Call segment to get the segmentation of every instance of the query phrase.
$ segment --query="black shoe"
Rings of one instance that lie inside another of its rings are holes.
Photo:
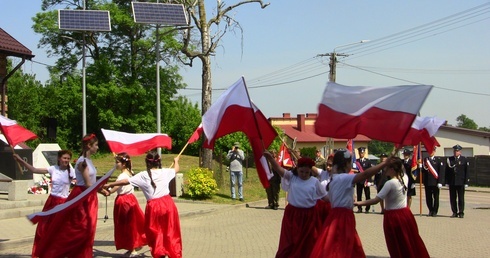
[[[464,218],[464,213],[459,213],[458,216],[459,214],[459,218]]]
[[[358,208],[357,213],[362,213],[362,211],[363,210],[359,209]]]
[[[458,214],[457,213],[453,213],[451,216],[451,218],[457,218],[458,216]]]
[[[365,213],[369,213],[369,210],[365,210]]]
[[[433,215],[433,212],[431,212],[433,211],[429,212],[427,216],[430,217],[434,216]]]
[[[274,210],[278,210],[278,206],[274,206],[273,208]]]
[[[243,202],[245,200],[243,198],[239,198],[239,201]]]
[[[266,209],[273,209],[273,206],[271,205],[269,205],[264,208]]]
[[[432,215],[432,217],[437,217],[437,213],[435,212],[433,212]]]

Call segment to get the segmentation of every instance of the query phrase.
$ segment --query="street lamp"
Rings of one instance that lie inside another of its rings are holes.
[[[72,40],[78,44],[82,45],[82,100],[82,137],[84,137],[87,133],[87,129],[86,108],[86,54],[85,49],[86,45],[85,38],[85,33],[83,33],[83,43],[78,40],[68,36],[63,35],[60,37],[66,38]]]
[[[338,46],[334,48],[332,53],[329,54],[330,58],[330,64],[329,62],[330,70],[329,77],[329,81],[334,82],[336,81],[336,70],[337,56],[336,49],[348,46],[365,43],[371,41],[369,40],[362,40],[360,41],[351,43]],[[339,55],[343,56],[347,56],[348,55],[342,54]]]

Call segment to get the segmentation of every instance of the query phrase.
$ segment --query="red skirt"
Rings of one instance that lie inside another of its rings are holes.
[[[93,257],[93,247],[97,222],[98,204],[97,192],[93,191],[84,201],[77,204],[69,209],[53,214],[52,220],[46,228],[45,234],[50,237],[43,238],[39,241],[37,250],[39,254],[38,256],[44,258],[54,258],[61,257],[80,258]],[[75,186],[66,201],[68,201],[74,198],[84,191],[86,188],[82,186]]]
[[[171,196],[167,195],[160,198],[149,200],[147,203],[145,211],[145,231],[148,243],[153,257],[157,257],[168,256],[172,258],[182,257],[182,241],[179,216],[177,208]]]
[[[130,250],[134,250],[135,248],[143,246],[147,244],[145,233],[145,219],[144,214],[134,194],[125,194],[116,196],[113,212],[114,222],[114,233],[115,245],[117,250],[123,249]]]
[[[385,238],[390,257],[415,257],[419,258],[430,257],[424,243],[419,234],[417,225],[414,216],[409,208],[401,208],[403,209],[389,210],[385,210],[384,215],[383,227],[384,227]]]
[[[317,241],[311,253],[311,258],[324,257],[336,257],[340,258],[349,257],[366,257],[359,237],[356,230],[356,224],[354,214],[352,209],[342,208],[332,208],[323,226],[322,232]]]
[[[38,242],[42,239],[44,238],[46,230],[47,225],[49,225],[51,220],[52,220],[52,217],[44,217],[38,222],[35,234],[32,251],[32,257],[38,257],[39,255],[38,247]],[[56,197],[58,196],[49,195],[42,210],[43,212],[51,209],[57,205],[64,203],[67,199],[68,198]]]
[[[331,209],[331,203],[319,199],[316,204],[318,211],[320,221],[321,225],[326,219]]]
[[[317,205],[311,208],[298,208],[288,204],[285,209],[283,217],[281,230],[278,250],[275,257],[277,258],[282,257],[286,258],[297,257],[308,257],[315,243],[321,228],[321,223],[319,220]]]

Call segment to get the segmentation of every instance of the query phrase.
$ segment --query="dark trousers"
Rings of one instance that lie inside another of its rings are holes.
[[[425,189],[426,203],[430,213],[438,214],[439,203],[439,199],[440,189],[436,186],[425,186]]]
[[[365,188],[364,183],[356,183],[356,191],[357,201],[362,201],[362,194],[364,189],[364,193],[367,201],[368,200],[370,199],[370,187],[366,187]],[[369,211],[370,207],[371,206],[364,206],[366,207],[366,211]],[[358,210],[362,210],[362,208],[360,207],[358,207]]]
[[[268,201],[268,203],[271,208],[277,207],[279,206],[278,202],[279,200],[280,184],[281,180],[279,175],[274,175],[269,181],[269,186],[266,190]]]
[[[464,197],[465,189],[463,185],[457,185],[459,186],[451,185],[449,187],[449,193],[451,208],[452,212],[456,214],[464,214]]]

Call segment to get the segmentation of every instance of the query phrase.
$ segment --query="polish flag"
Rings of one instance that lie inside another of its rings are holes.
[[[269,147],[277,135],[276,131],[258,108],[253,103],[249,98],[244,78],[242,77],[220,96],[216,102],[211,106],[203,116],[202,121],[203,128],[206,139],[204,143],[205,148],[213,149],[216,139],[231,133],[238,132],[242,132],[248,137],[254,154],[254,158],[258,174],[262,184],[266,189],[269,185],[269,180],[273,175],[269,169],[267,161],[263,155],[265,149]]]
[[[157,148],[164,148],[171,149],[172,140],[168,135],[159,133],[139,133],[135,134],[105,129],[101,129],[102,132],[112,152],[116,153],[125,152],[129,155],[139,155],[144,154],[148,151]]]
[[[318,136],[350,139],[355,138],[357,134],[361,134],[376,140],[397,143],[401,143],[408,132],[415,118],[426,98],[432,88],[430,85],[413,85],[382,87],[350,86],[345,86],[331,82],[329,82],[324,92],[322,101],[319,105],[319,114],[315,122],[315,131]]]
[[[440,146],[435,137],[434,136],[437,132],[440,126],[447,122],[443,119],[435,117],[416,117],[408,133],[402,143],[396,146],[416,145],[421,142],[423,143],[427,152],[431,154],[435,146]]]
[[[0,115],[0,128],[2,133],[5,137],[7,141],[10,146],[14,147],[20,143],[29,140],[36,139],[37,137],[34,133],[28,130],[21,126],[14,120],[12,120]]]
[[[189,139],[187,143],[190,144],[195,142],[198,141],[203,131],[203,126],[201,122]]]
[[[418,145],[413,146],[413,154],[412,158],[411,171],[410,173],[413,179],[415,180],[418,175],[419,169],[418,169],[420,165],[419,166],[420,158],[420,144]]]
[[[44,217],[50,216],[60,212],[67,211],[75,207],[80,203],[84,201],[88,196],[96,191],[106,183],[117,167],[115,166],[92,185],[74,198],[62,204],[57,205],[51,209],[46,211],[34,213],[26,216],[32,222],[30,223],[36,224]]]
[[[293,163],[293,159],[292,161],[291,155],[288,150],[285,144],[283,143],[282,143],[279,151],[279,155],[277,157],[277,161],[283,168],[290,169],[294,166]]]

